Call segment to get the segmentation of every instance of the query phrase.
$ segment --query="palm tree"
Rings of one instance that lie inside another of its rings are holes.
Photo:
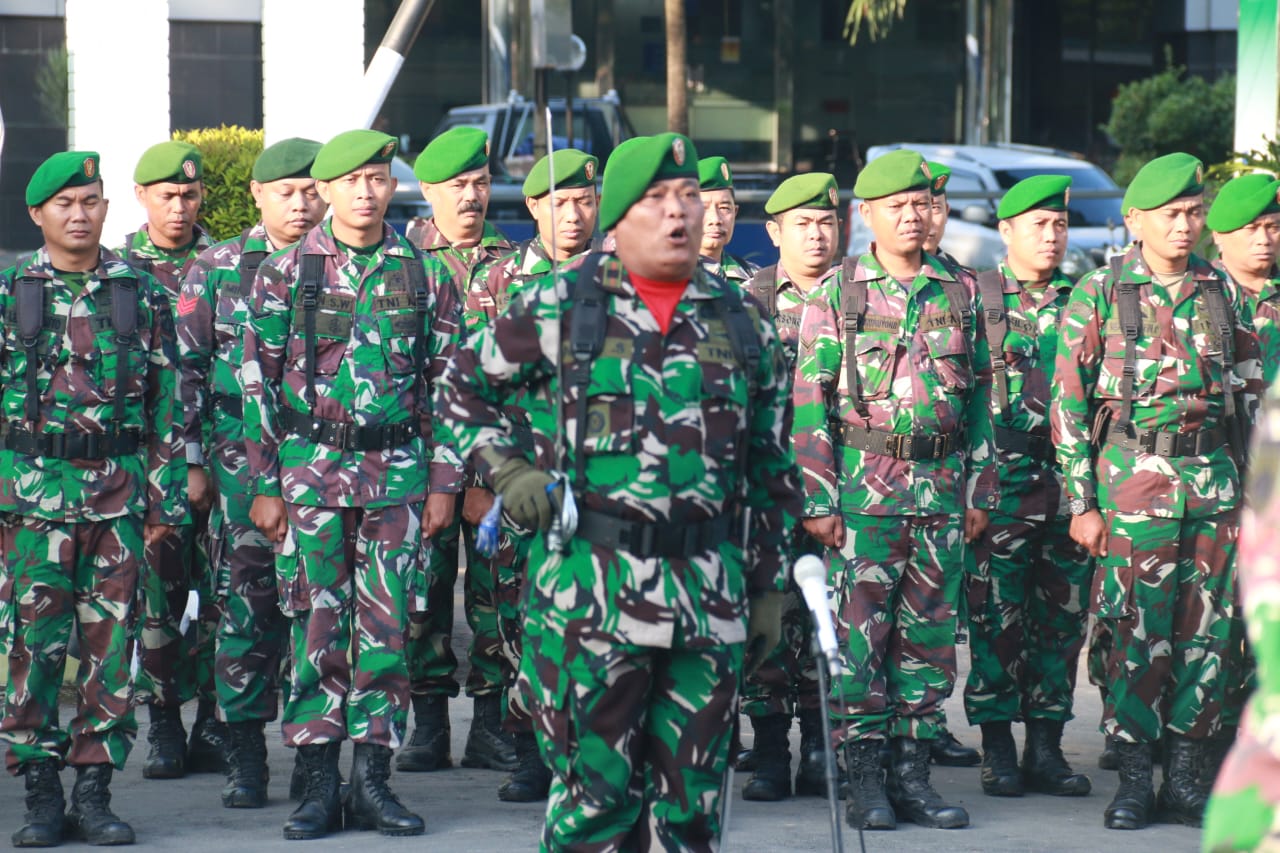
[[[873,41],[888,33],[895,19],[902,19],[907,0],[850,0],[845,23],[844,34],[851,43],[855,43],[864,23],[870,37]]]
[[[686,47],[685,0],[664,0],[666,44],[668,130],[688,135],[687,80]]]

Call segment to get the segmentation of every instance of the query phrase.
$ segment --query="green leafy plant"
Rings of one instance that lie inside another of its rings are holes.
[[[903,16],[907,0],[850,0],[844,27],[844,35],[851,43],[855,43],[864,24],[873,42],[886,35],[896,20],[900,20]]]
[[[56,127],[67,128],[69,124],[69,83],[68,52],[65,46],[58,46],[45,53],[35,74],[36,99],[41,113],[48,122]]]
[[[1280,176],[1280,137],[1274,138],[1263,137],[1264,148],[1243,152],[1235,152],[1226,160],[1210,165],[1207,171],[1207,179],[1213,186],[1218,186],[1237,176],[1262,171],[1267,172],[1275,176]]]
[[[249,189],[253,164],[263,149],[263,130],[225,125],[217,128],[195,129],[175,132],[172,138],[196,145],[202,152],[205,195],[199,218],[200,224],[217,240],[230,238],[257,222],[260,216]]]

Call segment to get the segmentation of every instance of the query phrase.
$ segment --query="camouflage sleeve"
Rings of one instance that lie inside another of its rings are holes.
[[[208,250],[193,263],[182,283],[176,324],[181,370],[181,393],[183,409],[183,433],[188,464],[204,465],[202,426],[208,375],[215,346],[214,327],[214,294],[210,256],[213,250]]]
[[[163,285],[152,276],[140,273],[140,281],[146,284],[150,317],[147,371],[147,390],[144,402],[147,450],[147,512],[144,520],[148,523],[174,525],[182,523],[188,515],[184,442],[181,432],[182,411],[179,396],[179,367],[173,312]]]
[[[1063,473],[1069,498],[1095,499],[1097,494],[1092,445],[1090,439],[1092,409],[1091,401],[1098,378],[1103,352],[1102,330],[1105,319],[1099,316],[1100,289],[1105,287],[1106,273],[1100,272],[1081,280],[1073,290],[1059,322],[1059,341],[1052,385],[1050,414],[1052,437]]]
[[[442,380],[459,344],[461,334],[460,323],[460,307],[456,291],[449,279],[446,266],[438,261],[427,261],[428,266],[435,265],[427,270],[430,286],[435,292],[435,310],[431,321],[428,358],[424,367],[426,374],[423,378],[431,393],[423,396],[419,415],[422,420],[423,434],[432,436],[432,457],[429,467],[429,493],[456,493],[462,490],[463,469],[453,434],[446,428],[442,419],[433,415],[433,411],[439,411],[437,398]]]
[[[247,457],[250,470],[255,473],[254,494],[281,496],[278,423],[277,412],[281,392],[290,323],[292,272],[288,254],[277,254],[268,258],[259,269],[248,298],[249,320],[245,333],[244,354],[240,379],[243,390],[243,410]]]
[[[839,474],[835,446],[832,440],[829,423],[836,409],[835,398],[842,361],[843,346],[837,308],[842,273],[837,272],[818,284],[806,304],[802,317],[793,392],[794,412],[792,439],[795,457],[803,477],[803,517],[829,516],[839,511]]]
[[[964,415],[968,440],[966,506],[971,509],[994,509],[999,502],[998,487],[999,483],[992,408],[992,372],[989,342],[987,337],[984,314],[975,277],[966,273],[960,277],[969,295],[973,320],[970,347],[973,354],[974,387],[966,399]]]
[[[491,320],[496,313],[496,303],[494,302],[491,281],[495,276],[500,275],[504,262],[498,260],[486,263],[477,269],[467,290],[466,301],[462,311],[462,321],[464,329],[469,333],[474,333]]]
[[[1234,372],[1237,383],[1244,382],[1239,398],[1243,408],[1244,423],[1252,426],[1258,418],[1261,401],[1266,389],[1264,380],[1261,346],[1253,322],[1253,313],[1247,300],[1242,298],[1238,288],[1227,287],[1236,320],[1235,341],[1235,363]]]

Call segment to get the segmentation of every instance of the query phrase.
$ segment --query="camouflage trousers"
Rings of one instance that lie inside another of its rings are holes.
[[[783,604],[781,641],[754,673],[746,679],[742,691],[741,712],[753,717],[779,714],[791,717],[801,710],[820,709],[822,704],[813,649],[813,619],[797,587],[789,582]],[[803,554],[824,554],[824,548],[797,529],[795,544],[792,549],[792,557],[797,558]]]
[[[136,734],[130,678],[131,637],[136,619],[143,525],[140,517],[128,516],[97,522],[64,523],[11,515],[0,527],[0,548],[4,569],[0,579],[0,628],[9,669],[3,721],[0,725],[0,737],[9,744],[6,767],[15,774],[29,761],[53,758],[73,765],[110,764],[122,770]],[[60,729],[58,701],[72,629],[78,627],[81,656],[76,677],[77,708],[67,730]]]
[[[425,612],[413,615],[407,649],[412,693],[457,696],[461,688],[455,676],[458,661],[451,644],[454,619],[454,593],[459,572],[459,549],[464,547],[468,566],[464,576],[464,612],[474,638],[468,652],[470,666],[465,692],[472,697],[500,692],[504,684],[502,642],[499,635],[498,618],[494,601],[494,572],[489,560],[475,550],[475,528],[461,519],[462,495],[458,496],[453,522],[433,538],[428,572],[427,603]]]
[[[1094,641],[1106,663],[1102,731],[1130,742],[1158,742],[1164,729],[1192,738],[1206,738],[1218,732],[1229,678],[1225,672],[1236,607],[1234,564],[1239,525],[1239,509],[1204,518],[1162,518],[1106,511],[1110,533],[1107,556],[1099,559],[1092,586],[1092,612],[1102,626]]]
[[[409,705],[409,679],[404,648],[412,602],[420,594],[422,505],[418,504],[371,508],[333,508],[287,504],[289,530],[275,560],[282,609],[291,616],[293,673],[283,717],[283,737],[289,747],[349,739],[394,748],[401,744]]]
[[[879,516],[845,513],[846,546],[833,556],[829,572],[836,591],[837,635],[844,649],[841,675],[834,683],[829,705],[834,739],[838,746],[853,740],[902,736],[925,740],[939,736],[942,703],[952,692],[956,675],[956,633],[965,557],[961,516],[945,514],[925,516]]]
[[[221,612],[214,597],[207,548],[207,514],[194,514],[194,523],[179,525],[169,536],[146,549],[146,559],[141,580],[143,608],[140,630],[141,662],[135,685],[137,702],[151,702],[165,706],[178,706],[196,697],[211,701],[217,700],[214,685],[215,639]],[[197,621],[184,633],[180,625],[192,590],[197,592],[200,601]]]
[[[564,643],[573,652],[564,660],[543,659],[534,645],[526,646],[520,677],[524,682],[551,671],[567,678],[567,688],[557,702],[541,702],[544,691],[527,685],[541,756],[553,774],[541,844],[542,850],[616,851],[627,850],[712,850],[721,832],[719,809],[728,766],[730,738],[744,651],[741,644],[691,648],[653,648],[613,642],[596,633],[591,640]]]
[[[1066,722],[1071,719],[1078,658],[1085,639],[1092,562],[1087,553],[1069,538],[1069,519],[1031,521],[993,512],[983,537],[974,545],[974,566],[967,579],[971,666],[963,695],[969,724],[1034,719]]]
[[[513,733],[532,733],[533,726],[528,699],[519,690],[516,680],[523,651],[523,612],[522,589],[533,534],[513,524],[504,516],[499,549],[490,563],[493,569],[493,598],[496,610],[498,635],[500,640],[504,703],[503,729]]]

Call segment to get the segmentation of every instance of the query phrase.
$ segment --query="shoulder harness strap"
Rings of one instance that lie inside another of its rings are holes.
[[[44,280],[31,276],[23,276],[15,281],[16,310],[19,339],[24,349],[26,363],[25,376],[26,385],[25,414],[33,427],[38,419],[41,395],[37,386],[39,363],[39,341],[44,322],[44,311],[45,295]]]
[[[1235,397],[1232,386],[1234,363],[1234,337],[1235,315],[1226,296],[1221,279],[1215,278],[1199,280],[1199,290],[1203,294],[1210,317],[1209,332],[1211,343],[1221,352],[1223,377],[1224,413],[1227,419],[1235,416]]]
[[[427,357],[427,347],[430,331],[427,326],[427,318],[430,311],[430,301],[427,287],[424,260],[420,249],[411,242],[407,241],[413,253],[413,261],[408,266],[408,275],[411,289],[414,294],[416,319],[414,347],[415,381],[415,410],[421,402],[421,395],[429,396],[430,392],[426,387],[425,368]]]
[[[1111,280],[1115,293],[1119,320],[1125,341],[1125,352],[1121,383],[1121,407],[1116,426],[1126,435],[1132,436],[1132,408],[1136,375],[1137,342],[1141,332],[1141,311],[1139,301],[1138,283],[1131,281],[1121,281],[1122,269],[1122,257],[1117,255],[1111,257],[1109,264]]]
[[[737,286],[723,280],[719,281],[721,292],[713,301],[716,312],[725,324],[736,361],[746,374],[748,391],[744,422],[745,426],[738,451],[737,488],[745,493],[748,461],[750,456],[751,404],[759,389],[757,376],[762,356],[761,341]]]
[[[115,336],[117,366],[113,410],[113,419],[116,429],[120,431],[125,419],[125,403],[129,377],[129,351],[137,335],[139,283],[137,277],[122,277],[110,278],[112,299],[111,310],[111,320]]]
[[[324,270],[325,254],[302,254],[300,281],[300,290],[304,315],[305,379],[306,383],[304,398],[310,411],[314,410],[316,399],[315,390],[316,362],[316,328],[318,305]]]
[[[574,313],[570,320],[570,355],[572,359],[568,376],[569,382],[577,390],[576,427],[574,443],[575,453],[575,482],[580,488],[586,483],[585,472],[586,459],[582,450],[586,439],[588,415],[587,389],[590,379],[592,362],[603,346],[607,321],[607,296],[602,289],[598,279],[600,262],[606,255],[593,252],[587,258],[576,277],[570,293]]]
[[[996,395],[993,400],[996,417],[1009,418],[1009,408],[1008,382],[1004,352],[1004,343],[1008,328],[1007,312],[1004,305],[1003,274],[997,269],[982,272],[976,277],[985,316],[986,333]]]
[[[848,389],[855,411],[868,423],[870,418],[869,408],[862,399],[857,367],[857,335],[860,330],[867,311],[868,290],[866,281],[855,278],[857,264],[854,258],[846,256],[842,262],[841,273],[841,307],[844,317],[844,356]]]
[[[251,229],[246,229],[242,234],[239,246],[240,263],[239,270],[240,294],[242,298],[247,298],[250,293],[257,271],[269,253],[263,250],[257,250],[250,252],[245,250]]]
[[[750,279],[747,286],[752,293],[764,308],[769,318],[774,319],[777,315],[776,293],[777,289],[777,265],[772,265],[758,270]]]

